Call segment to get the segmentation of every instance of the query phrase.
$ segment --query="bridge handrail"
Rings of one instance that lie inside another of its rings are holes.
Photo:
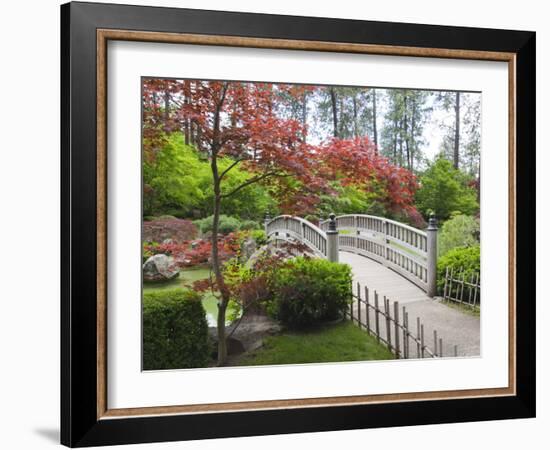
[[[279,216],[271,220],[267,219],[265,223],[266,234],[270,237],[274,235],[284,239],[292,237],[302,241],[318,254],[332,261],[338,261],[339,246],[347,251],[351,251],[376,260],[402,275],[420,287],[433,297],[436,292],[437,248],[437,227],[434,217],[430,218],[427,230],[423,231],[390,219],[376,216],[362,214],[360,215],[344,215],[337,217],[331,214],[331,219],[320,223],[319,227],[300,217],[285,215]],[[339,234],[337,229],[356,229],[356,234]],[[329,227],[330,221],[334,221],[333,226]],[[365,232],[372,233],[367,236]]]
[[[269,236],[274,233],[281,230],[295,234],[298,237],[303,238],[310,247],[325,256],[327,256],[327,246],[326,244],[327,238],[326,234],[323,230],[312,223],[300,217],[288,215],[280,215],[266,222],[266,234]],[[278,227],[276,226],[282,222],[286,225],[283,227]]]
[[[351,229],[366,230],[385,235],[388,239],[402,243],[407,247],[414,251],[419,251],[426,255],[427,251],[427,233],[424,231],[403,223],[394,220],[372,215],[360,214],[348,214],[335,217],[339,229]],[[392,229],[392,226],[406,231],[421,238],[415,239],[413,244],[413,239],[401,237],[404,233]],[[373,221],[382,225],[377,227],[360,226],[368,220]],[[328,220],[320,222],[320,228],[324,229],[328,228]],[[368,219],[366,220],[359,220],[359,224],[357,219]],[[389,228],[385,224],[391,225]],[[349,223],[351,218],[352,224]]]
[[[360,217],[378,220],[396,225],[409,230],[417,233],[421,235],[426,236],[426,232],[417,228],[411,226],[397,221],[378,216],[362,214],[348,214],[346,215],[337,216],[336,219],[337,223],[341,218],[347,218]],[[329,220],[327,219],[319,222],[319,227],[324,230],[324,227],[328,227]],[[338,223],[338,228],[349,228],[345,226],[340,226]],[[348,227],[351,228],[356,228],[354,227]]]
[[[425,235],[425,231],[419,229],[406,224],[395,220],[373,215],[361,214],[346,214],[335,217],[337,221],[342,218],[357,217],[361,217],[373,219],[377,219],[382,221],[394,224]],[[320,224],[324,224],[329,222],[328,218],[327,220],[320,221]]]

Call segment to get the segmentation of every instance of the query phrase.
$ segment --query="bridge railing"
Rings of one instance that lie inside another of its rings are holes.
[[[437,228],[434,220],[430,218],[430,225],[426,232],[399,222],[377,216],[365,215],[343,215],[335,218],[339,235],[339,243],[340,249],[357,253],[375,260],[392,269],[423,289],[431,296],[435,295],[436,249],[436,238]],[[320,227],[323,231],[328,229],[330,221],[320,222]]]
[[[338,251],[342,250],[357,253],[375,260],[397,272],[421,288],[433,297],[436,291],[437,231],[434,218],[430,218],[428,229],[424,231],[389,219],[367,215],[345,215],[337,217],[331,214],[331,219],[320,223],[319,227],[306,220],[295,216],[283,215],[272,219],[266,219],[265,230],[268,237],[282,239],[296,239],[304,243],[318,255],[333,261],[338,261]]]
[[[305,244],[317,254],[323,257],[328,257],[327,234],[317,226],[306,220],[299,217],[287,215],[282,215],[271,219],[267,219],[265,225],[265,229],[267,237],[272,237],[286,239],[291,237],[299,240]]]

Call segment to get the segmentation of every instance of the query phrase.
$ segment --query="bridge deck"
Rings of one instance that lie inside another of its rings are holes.
[[[458,356],[480,356],[480,318],[450,307],[430,298],[419,288],[403,277],[379,263],[361,255],[340,251],[339,256],[340,262],[348,264],[352,267],[355,291],[357,282],[370,289],[370,304],[374,303],[373,294],[375,290],[379,293],[381,306],[383,295],[387,296],[391,302],[398,301],[400,305],[404,305],[409,313],[409,317],[414,332],[416,317],[421,317],[424,324],[428,345],[433,348],[432,338],[434,328],[443,340],[444,356],[454,356],[454,345],[458,345]],[[385,321],[380,321],[383,329]],[[363,298],[364,291],[360,294]]]
[[[357,282],[363,286],[367,286],[372,293],[375,289],[381,296],[385,295],[392,301],[397,301],[402,304],[423,300],[430,300],[426,293],[407,279],[381,264],[369,258],[354,253],[339,251],[339,262],[348,264],[352,267],[354,282],[354,290]]]

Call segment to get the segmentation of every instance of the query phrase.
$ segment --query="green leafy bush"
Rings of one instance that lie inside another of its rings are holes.
[[[220,215],[219,219],[219,223],[218,230],[221,234],[228,234],[239,230],[241,226],[240,222],[237,218],[229,216],[224,215]],[[213,214],[203,219],[195,221],[195,224],[199,227],[200,231],[204,234],[212,231],[213,223]]]
[[[438,238],[438,252],[439,256],[443,256],[449,251],[455,248],[462,247],[470,247],[479,244],[479,230],[480,232],[479,222],[475,217],[459,214],[454,216],[444,223],[440,230]]]
[[[208,339],[208,328],[205,311],[202,304],[200,295],[194,291],[178,289],[144,292],[143,297],[143,370],[173,369],[205,367],[209,359],[210,349]]]
[[[213,181],[210,163],[200,155],[194,146],[184,144],[183,132],[175,132],[166,137],[166,142],[155,154],[155,159],[143,158],[143,215],[148,216],[167,214],[180,218],[198,218],[207,216],[213,213]],[[253,184],[224,199],[223,211],[228,215],[249,219],[261,220],[264,210],[276,206],[267,188],[259,184]],[[234,167],[225,175],[223,183],[224,191],[230,192],[250,178],[250,171],[239,167]],[[228,157],[217,159],[220,172],[230,167],[235,161]]]
[[[439,158],[420,176],[420,187],[416,193],[416,204],[418,209],[425,217],[429,216],[431,212],[435,213],[436,217],[441,220],[447,220],[454,212],[458,212],[469,215],[474,214],[479,208],[476,196],[476,191],[468,184],[472,181],[467,175],[454,168],[451,162],[443,158]]]
[[[252,230],[249,235],[253,238],[257,245],[259,247],[264,245],[267,244],[267,237],[265,231],[261,229],[256,229],[258,230]]]
[[[260,228],[259,225],[259,223],[253,220],[245,220],[241,222],[240,226],[240,230],[256,230]]]
[[[445,282],[446,269],[453,270],[454,275],[463,274],[466,280],[470,280],[471,276],[480,273],[480,245],[476,245],[471,247],[456,248],[449,251],[443,256],[438,259],[437,270],[437,280],[438,290],[442,295]]]
[[[153,256],[159,252],[155,251],[158,249],[159,245],[157,242],[153,242],[145,241],[142,244],[143,251],[142,252],[142,263],[144,263],[152,256]]]
[[[331,262],[322,259],[298,257],[289,261],[272,272],[269,284],[270,288],[273,293],[273,298],[268,305],[268,312],[290,328],[302,328],[324,321],[337,319],[343,316],[351,298],[351,286],[352,280],[351,269],[348,265]]]

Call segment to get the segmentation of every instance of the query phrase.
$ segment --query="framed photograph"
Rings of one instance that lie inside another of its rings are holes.
[[[61,442],[72,447],[535,417],[535,36],[533,32],[85,3],[61,6],[62,116]]]

